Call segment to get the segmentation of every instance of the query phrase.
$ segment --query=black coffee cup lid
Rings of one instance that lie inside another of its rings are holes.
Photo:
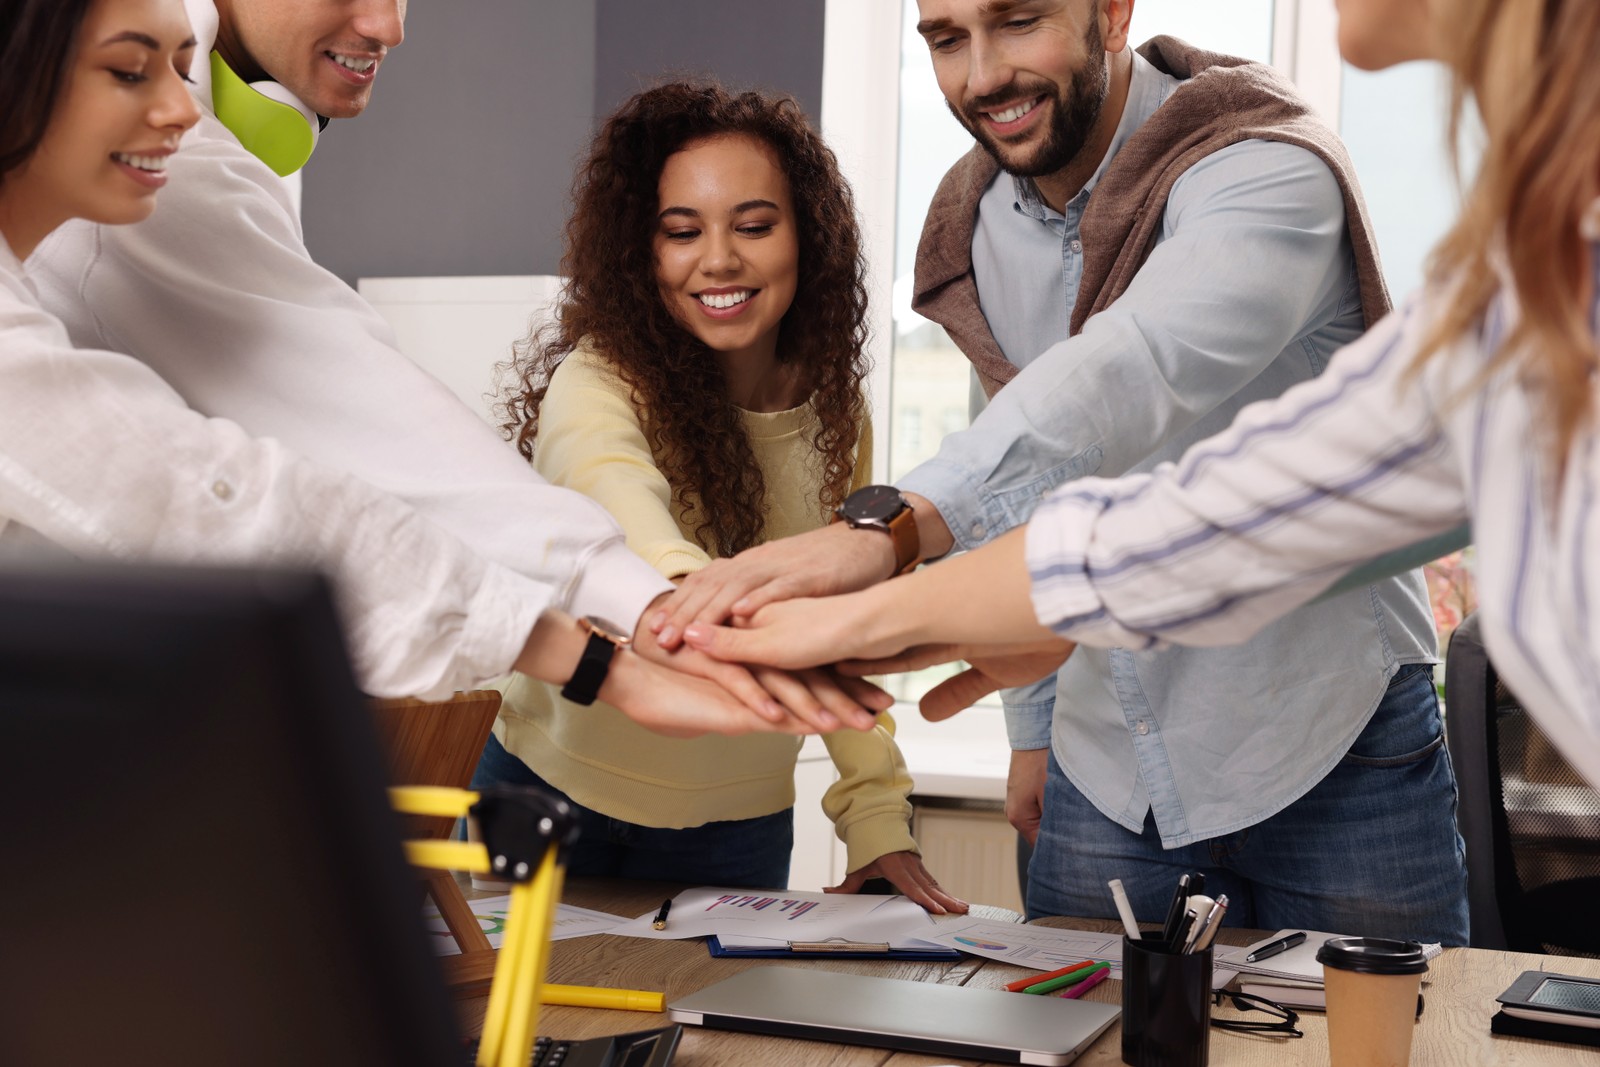
[[[1422,973],[1428,969],[1421,942],[1359,937],[1336,937],[1328,939],[1318,951],[1316,959],[1325,966],[1356,973],[1387,975],[1400,975]]]

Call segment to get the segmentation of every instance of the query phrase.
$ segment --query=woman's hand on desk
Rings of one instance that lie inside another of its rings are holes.
[[[911,851],[900,851],[886,854],[854,872],[850,872],[839,886],[824,888],[825,893],[857,893],[868,879],[878,877],[886,879],[901,893],[933,914],[966,913],[970,905],[945,891],[926,868],[918,854]]]

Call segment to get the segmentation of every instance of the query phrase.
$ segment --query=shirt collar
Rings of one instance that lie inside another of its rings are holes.
[[[1159,71],[1134,50],[1132,54],[1133,65],[1129,91],[1119,123],[1104,157],[1079,194],[1073,198],[1073,204],[1086,201],[1115,156],[1139,128],[1159,107],[1178,83],[1176,79]],[[1031,179],[1012,176],[1016,211],[1038,220],[1061,216],[1044,203]]]

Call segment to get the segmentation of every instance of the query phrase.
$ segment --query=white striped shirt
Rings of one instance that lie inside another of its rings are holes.
[[[1600,639],[1591,606],[1600,602],[1600,434],[1591,419],[1571,443],[1562,484],[1556,486],[1544,407],[1513,371],[1502,369],[1481,388],[1469,388],[1506,335],[1517,309],[1504,293],[1481,328],[1432,359],[1420,378],[1403,380],[1437,310],[1435,293],[1416,297],[1334,358],[1324,375],[1241,412],[1233,426],[1148,475],[1078,481],[1054,493],[1034,514],[1027,537],[1027,557],[1037,618],[1058,633],[1089,646],[1225,645],[1240,642],[1320,592],[1357,562],[1445,531],[1470,518],[1475,533],[1482,632],[1499,673],[1581,774],[1600,785]],[[1600,379],[1592,377],[1593,410],[1600,411]]]

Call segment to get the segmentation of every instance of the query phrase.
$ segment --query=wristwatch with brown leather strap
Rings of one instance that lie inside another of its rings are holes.
[[[836,510],[836,516],[855,529],[879,530],[889,535],[895,555],[895,575],[903,574],[921,563],[920,538],[913,509],[904,496],[894,486],[872,485],[861,488],[850,494]]]

